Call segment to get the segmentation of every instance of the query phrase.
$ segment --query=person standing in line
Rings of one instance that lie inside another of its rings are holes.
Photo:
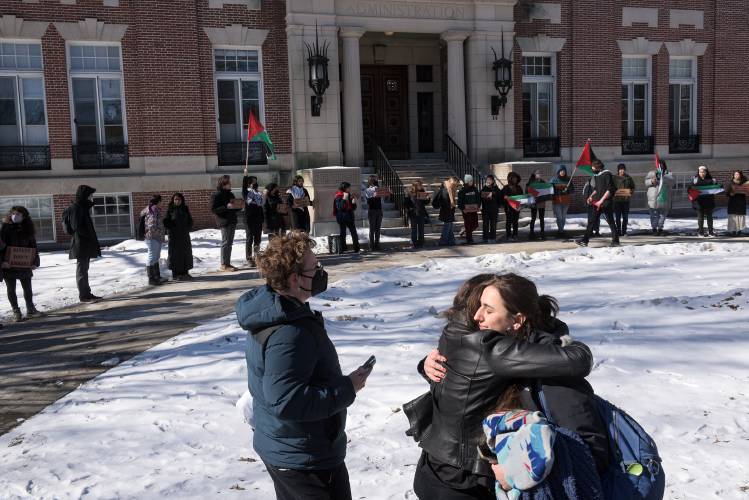
[[[509,172],[507,176],[507,183],[502,190],[502,197],[504,205],[504,209],[506,218],[506,241],[511,242],[516,240],[518,236],[519,222],[519,211],[514,209],[506,200],[506,198],[523,194],[523,190],[521,186],[521,176],[516,172]]]
[[[37,310],[33,302],[32,278],[34,270],[40,266],[40,259],[37,247],[33,222],[27,209],[21,206],[13,206],[4,218],[0,234],[0,241],[4,242],[4,247],[0,252],[0,274],[5,282],[8,300],[11,306],[14,321],[19,322],[23,320],[16,293],[16,282],[20,280],[26,306],[27,318],[40,317],[41,313]],[[33,248],[35,255],[31,268],[21,267],[12,267],[6,258],[9,247]]]
[[[592,165],[594,174],[591,180],[593,184],[593,191],[585,202],[594,209],[589,216],[585,234],[579,243],[582,246],[587,246],[590,238],[594,230],[595,221],[600,219],[601,215],[604,215],[612,233],[612,237],[611,246],[619,246],[619,237],[613,217],[613,205],[612,207],[613,196],[616,189],[614,182],[613,175],[608,171],[604,169],[603,163],[599,160],[593,160]]]
[[[414,181],[408,191],[404,202],[407,211],[411,228],[411,240],[414,249],[424,248],[424,231],[427,214],[426,204],[430,201],[422,184],[420,181]]]
[[[600,218],[594,217],[595,213],[595,208],[591,205],[586,203],[587,211],[587,219],[590,220],[593,218],[593,231],[592,236],[600,237]],[[594,190],[594,184],[595,178],[592,176],[585,184],[583,190],[583,196],[585,200],[588,200]]]
[[[646,188],[651,226],[653,234],[659,236],[664,234],[664,225],[669,212],[673,203],[673,197],[672,192],[675,182],[673,175],[669,172],[665,161],[660,159],[659,168],[649,171],[644,182]]]
[[[360,247],[358,239],[358,234],[355,225],[356,198],[350,191],[351,185],[347,182],[343,182],[339,185],[339,189],[335,196],[334,203],[334,211],[340,230],[340,249],[341,253],[347,252],[346,233],[347,228],[350,233],[352,238],[354,253],[360,253]]]
[[[715,235],[713,228],[713,212],[715,208],[715,195],[711,194],[706,194],[698,197],[693,203],[693,207],[697,210],[698,216],[698,234],[702,237],[714,237]],[[716,184],[706,166],[699,166],[697,175],[693,178],[693,185],[701,186]],[[704,222],[707,218],[707,234],[704,230]]]
[[[150,200],[148,206],[140,212],[140,217],[145,219],[145,229],[144,240],[148,250],[147,263],[146,267],[149,285],[156,286],[163,284],[160,274],[160,256],[161,250],[164,240],[164,226],[159,205],[162,199],[160,195],[156,194]]]
[[[497,186],[495,177],[489,174],[486,179],[485,184],[481,191],[482,229],[482,238],[484,243],[496,243],[496,228],[498,216],[499,206],[502,199],[500,190]]]
[[[193,218],[182,194],[174,193],[168,208],[164,223],[168,237],[168,265],[175,280],[179,281],[192,279],[189,272],[193,267],[193,259],[190,233],[193,228]]]
[[[281,207],[288,207],[281,195],[279,186],[275,183],[271,183],[266,186],[265,195],[264,210],[266,231],[270,238],[276,236],[283,236],[286,232],[286,228],[284,222],[284,214],[281,213]]]
[[[1,235],[0,238],[0,252],[2,252],[5,250],[6,246],[2,239]],[[0,282],[1,284],[4,280],[2,270],[0,267]],[[3,328],[3,326],[1,322],[0,324],[0,330],[4,329]]]
[[[473,236],[473,232],[478,226],[478,210],[481,205],[481,198],[479,190],[475,187],[473,176],[467,173],[464,177],[464,184],[458,193],[458,208],[462,211],[465,232],[466,244],[470,245],[474,243]]]
[[[559,165],[556,176],[552,178],[551,183],[554,185],[555,193],[552,199],[552,204],[557,226],[557,237],[562,238],[566,237],[564,230],[566,222],[566,217],[571,201],[571,195],[574,190],[574,187],[569,176],[565,165]]]
[[[244,210],[246,230],[246,241],[245,250],[246,260],[251,267],[255,267],[255,260],[259,252],[261,243],[263,222],[264,217],[263,210],[263,196],[259,189],[257,177],[247,175],[247,169],[245,169],[243,179],[242,195],[245,202],[245,206]]]
[[[455,211],[457,204],[457,193],[459,182],[456,176],[451,176],[444,181],[432,204],[433,208],[439,209],[439,214],[438,219],[443,223],[439,245],[442,246],[452,246],[456,245],[454,233]]]
[[[310,220],[310,216],[308,207],[304,207],[294,208],[294,200],[306,198],[312,205],[312,201],[308,191],[304,187],[304,180],[301,175],[297,175],[294,179],[293,185],[287,190],[288,200],[288,204],[291,211],[291,228],[301,230],[309,234],[311,229]]]
[[[69,259],[77,261],[76,270],[76,281],[80,302],[92,302],[102,299],[92,293],[89,283],[89,272],[90,260],[101,257],[101,249],[91,215],[91,209],[94,205],[92,198],[97,189],[85,185],[81,185],[77,188],[75,201],[63,213],[63,224],[67,232],[72,235],[71,248],[69,254]]]
[[[536,202],[530,206],[531,212],[531,217],[529,237],[531,241],[536,239],[535,232],[535,222],[538,217],[540,233],[539,240],[545,240],[545,214],[547,202],[543,202]],[[529,194],[529,186],[534,183],[544,183],[546,182],[541,175],[540,170],[536,170],[531,175],[526,186],[526,193]]]
[[[237,222],[237,212],[241,210],[241,206],[236,206],[232,203],[235,197],[231,190],[231,179],[229,175],[222,175],[217,182],[217,188],[212,197],[212,211],[216,218],[217,224],[221,231],[222,238],[221,249],[221,264],[219,270],[223,272],[230,271],[235,271],[238,269],[231,265],[231,256]]]
[[[741,170],[737,170],[733,172],[731,181],[727,185],[725,190],[728,196],[728,219],[727,228],[729,236],[740,236],[745,227],[745,221],[747,204],[746,194],[742,192],[736,192],[735,187],[745,185],[747,180]]]
[[[615,179],[615,185],[617,190],[622,189],[626,189],[630,191],[630,197],[615,196],[613,204],[616,226],[619,236],[623,236],[627,234],[628,219],[630,208],[631,197],[635,189],[635,183],[631,176],[626,173],[626,165],[620,162],[617,167],[618,176]]]
[[[380,236],[383,217],[382,198],[376,195],[379,187],[379,183],[376,175],[370,175],[368,179],[367,187],[364,192],[368,207],[369,237],[369,245],[370,251],[380,251]]]

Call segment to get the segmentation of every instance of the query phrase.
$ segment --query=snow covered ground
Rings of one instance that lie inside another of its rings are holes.
[[[516,272],[535,280],[542,292],[556,296],[573,334],[590,345],[597,360],[590,379],[597,392],[631,413],[656,438],[667,475],[667,499],[746,499],[749,488],[749,380],[748,359],[749,281],[745,266],[749,244],[701,241],[695,243],[594,249],[586,248],[553,252],[429,260],[407,268],[388,269],[333,283],[329,291],[312,301],[315,308],[322,310],[345,372],[354,369],[372,353],[379,358],[375,370],[349,412],[347,431],[350,440],[347,459],[354,498],[389,499],[413,498],[412,477],[420,449],[403,433],[408,425],[399,405],[426,391],[426,384],[415,371],[416,364],[435,344],[443,322],[435,313],[446,308],[461,281],[479,272]],[[0,438],[0,498],[228,498],[273,499],[271,483],[251,445],[252,433],[234,404],[246,392],[245,337],[232,314],[174,338],[106,372]]]
[[[90,284],[94,294],[103,297],[143,288],[148,286],[145,268],[147,257],[147,249],[144,241],[128,240],[119,244],[102,249],[102,258],[92,260],[89,273]],[[42,252],[40,257],[41,267],[34,271],[33,287],[35,304],[39,310],[43,312],[61,308],[78,302],[78,295],[75,279],[76,261],[68,259],[68,250],[63,251]],[[194,268],[190,274],[197,276],[210,272],[216,272],[220,264],[221,233],[216,228],[191,232],[194,261]],[[232,262],[238,267],[245,265],[245,230],[237,230],[232,251]],[[162,278],[172,277],[167,264],[168,244],[162,248],[160,263]],[[2,292],[0,302],[0,321],[11,316],[11,309]],[[318,237],[315,251],[319,253],[327,252],[327,238]],[[359,229],[360,242],[368,242],[368,229]],[[409,241],[402,238],[383,237],[380,242]],[[25,308],[19,284],[18,293],[21,310],[25,315]],[[267,235],[263,235],[261,249],[267,245]]]

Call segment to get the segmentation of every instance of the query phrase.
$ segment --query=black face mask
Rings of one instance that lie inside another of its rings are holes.
[[[251,186],[253,190],[257,190],[259,186],[258,183],[253,183]]]
[[[322,266],[318,264],[314,275],[310,276],[302,274],[300,276],[312,279],[311,289],[304,288],[300,284],[300,289],[311,293],[311,296],[316,296],[326,291],[328,286],[328,273],[324,270]]]

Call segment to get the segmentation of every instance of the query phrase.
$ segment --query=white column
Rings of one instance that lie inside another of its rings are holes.
[[[345,165],[349,167],[362,167],[364,160],[363,124],[361,96],[360,53],[359,39],[365,33],[364,29],[356,27],[340,27],[340,35],[343,40],[342,78],[343,82],[343,103],[342,116],[344,127],[344,137]]]
[[[448,118],[447,123],[448,133],[456,143],[467,153],[466,112],[466,105],[464,59],[464,41],[470,33],[466,32],[449,31],[442,34],[441,38],[447,43],[448,105]]]

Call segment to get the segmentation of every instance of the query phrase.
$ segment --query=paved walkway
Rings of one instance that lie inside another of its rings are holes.
[[[200,277],[191,282],[177,282],[111,297],[97,304],[80,304],[52,312],[39,319],[6,326],[0,333],[0,435],[6,432],[55,401],[116,364],[201,324],[231,313],[237,297],[247,289],[261,283],[257,272],[248,270],[235,273],[217,273]],[[362,272],[419,263],[426,258],[467,257],[493,253],[537,252],[575,247],[574,243],[555,240],[541,242],[521,242],[509,244],[447,247],[428,247],[420,251],[395,251],[386,253],[321,257],[333,282]],[[697,238],[653,238],[646,236],[628,237],[626,243],[637,244],[693,241]],[[592,246],[607,244],[608,238],[596,239]]]

